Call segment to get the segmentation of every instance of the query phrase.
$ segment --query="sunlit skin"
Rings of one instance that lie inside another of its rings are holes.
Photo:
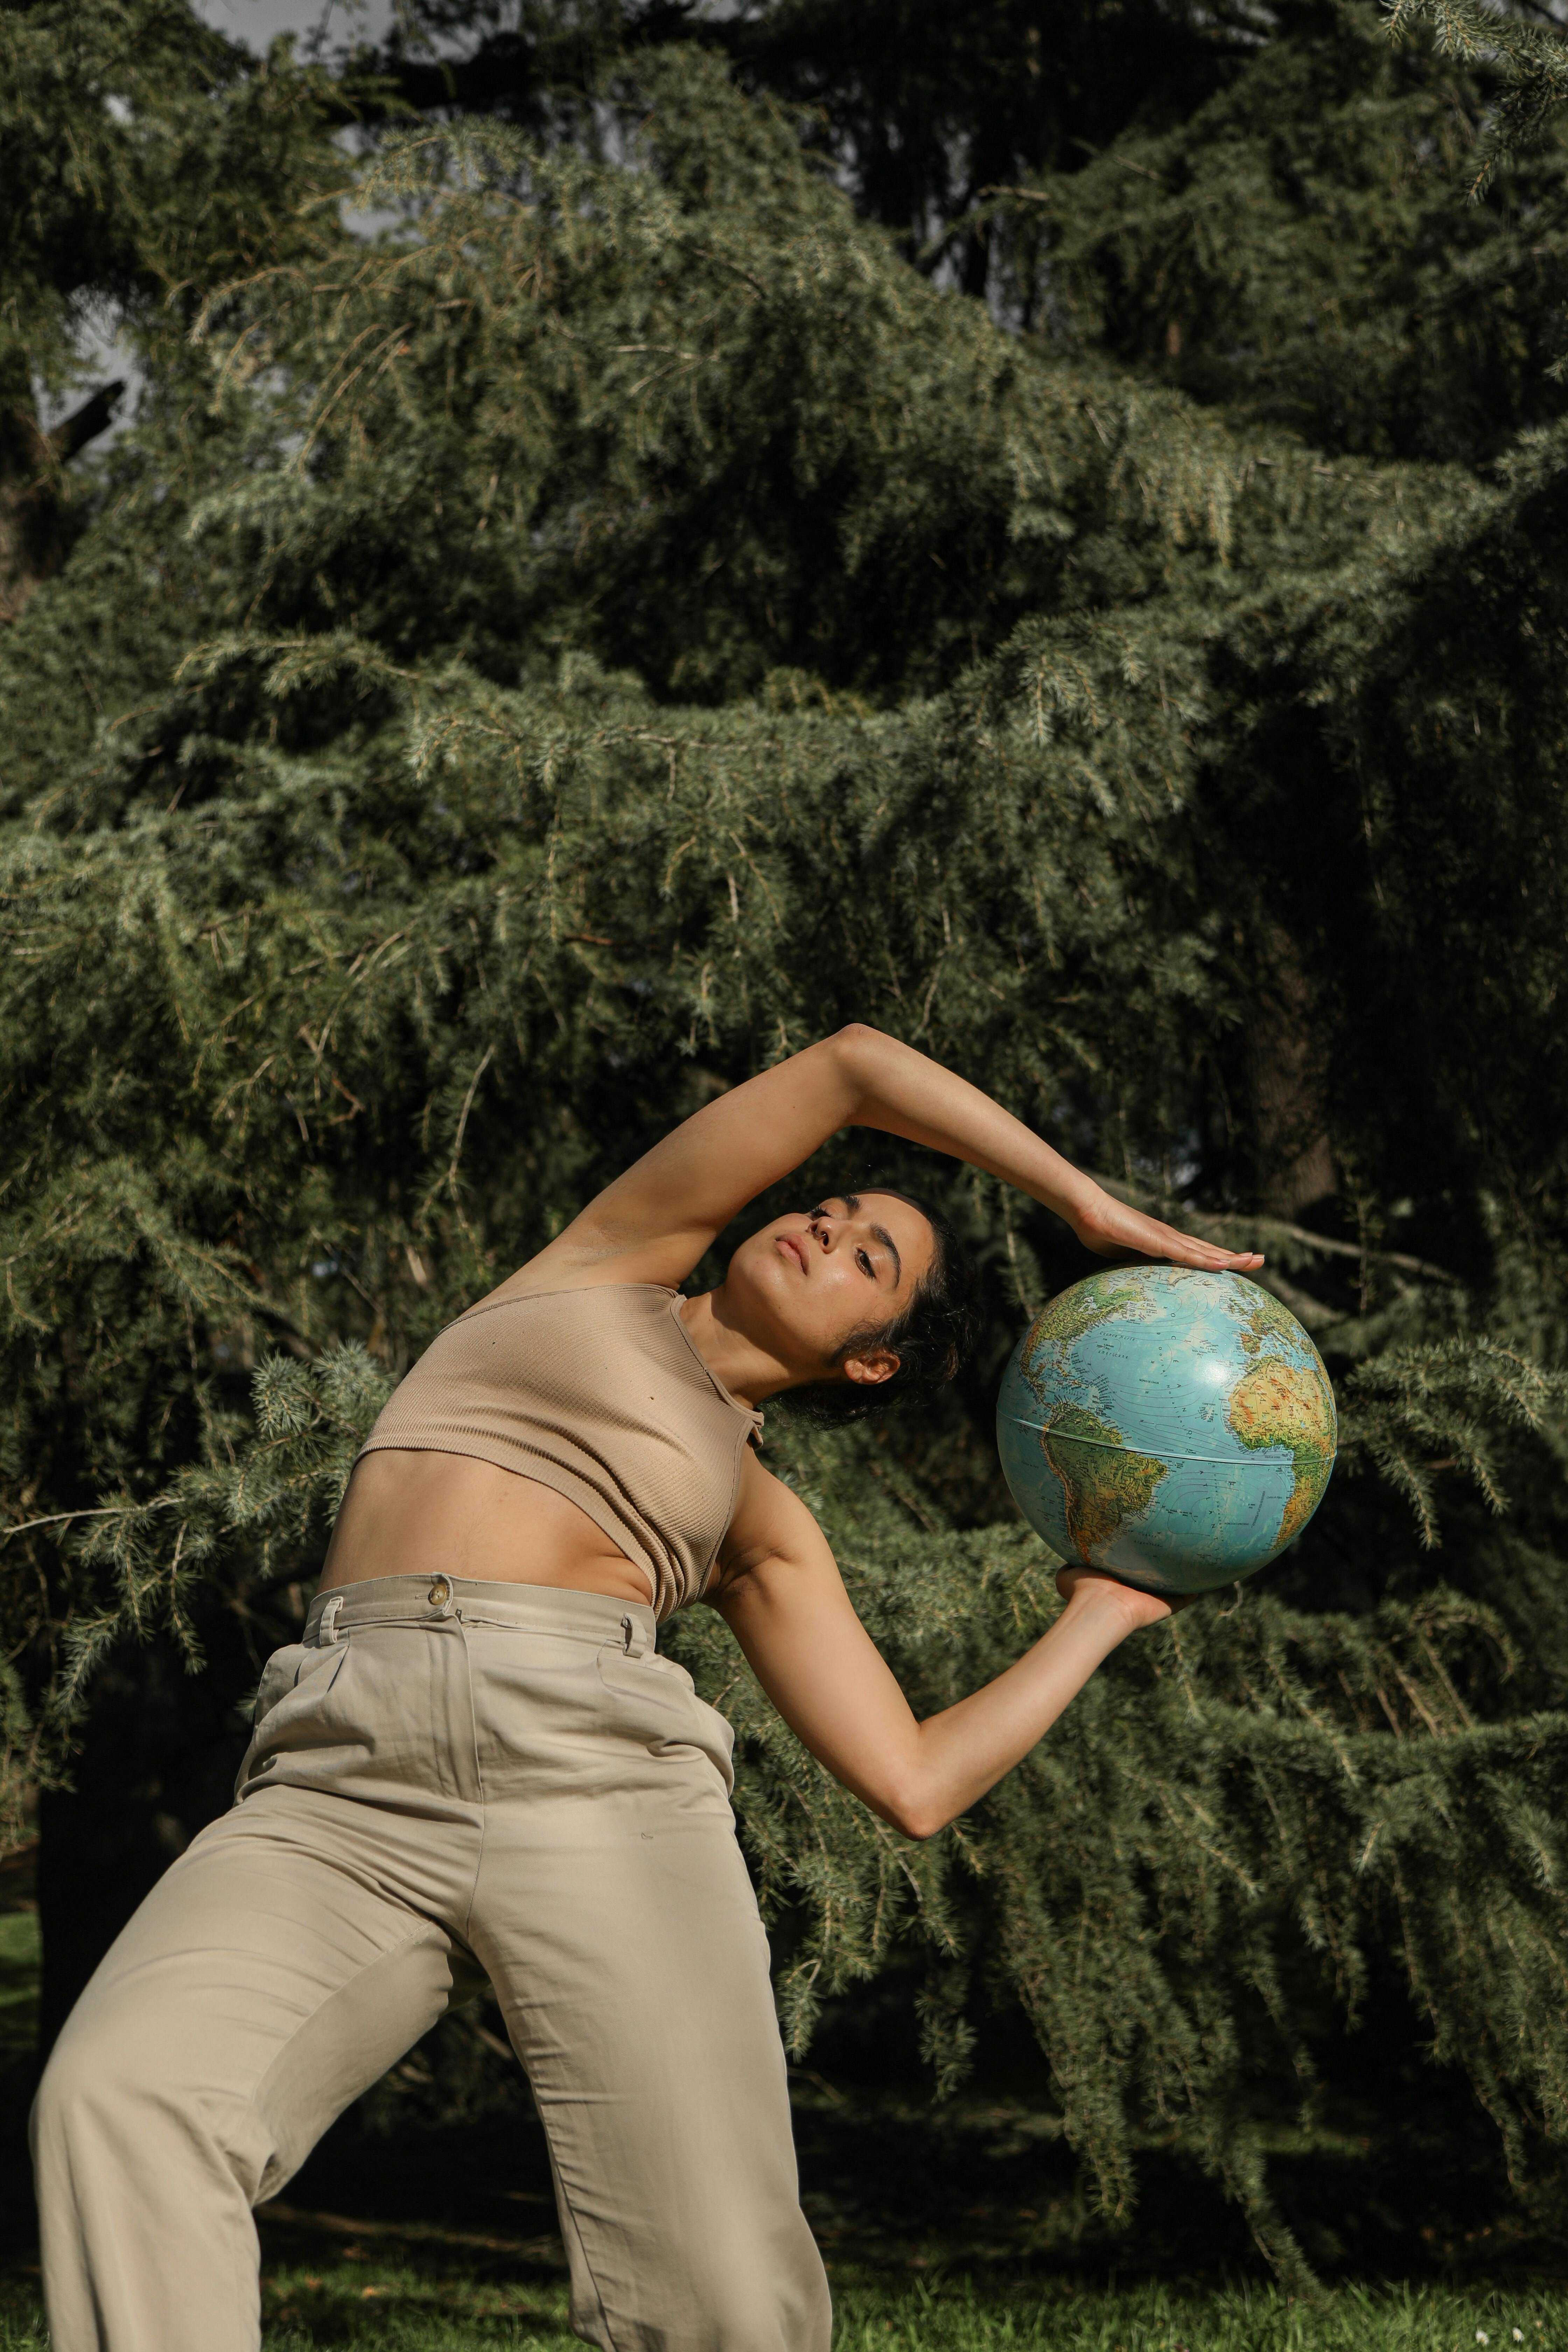
[[[685,1303],[681,1318],[695,1345],[731,1393],[756,1406],[791,1388],[828,1378],[877,1384],[897,1370],[897,1357],[880,1347],[858,1351],[838,1367],[834,1360],[851,1333],[900,1314],[931,1263],[932,1235],[921,1212],[894,1195],[868,1192],[851,1206],[842,1197],[764,1225],[734,1253],[721,1287]],[[547,1583],[646,1602],[647,1579],[579,1507],[552,1489],[495,1465],[455,1454],[386,1451],[361,1462],[333,1533],[323,1581],[326,1588],[372,1576],[427,1572],[432,1560],[458,1578]],[[491,1296],[527,1295],[508,1284]]]
[[[883,1347],[862,1348],[836,1362],[847,1339],[868,1324],[885,1324],[906,1309],[931,1266],[934,1242],[923,1213],[895,1194],[869,1190],[862,1195],[835,1196],[809,1212],[787,1214],[762,1228],[735,1251],[720,1288],[691,1301],[683,1319],[700,1350],[733,1391],[753,1403],[826,1377],[876,1386],[898,1370],[898,1357]]]
[[[641,1282],[679,1288],[724,1226],[845,1127],[864,1126],[942,1151],[1003,1179],[1063,1217],[1089,1251],[1247,1273],[1262,1259],[1199,1241],[1119,1202],[981,1091],[911,1048],[857,1024],[726,1093],[686,1121],[594,1200],[562,1234],[479,1305],[563,1289]],[[905,1834],[926,1837],[972,1804],[1033,1747],[1111,1650],[1131,1632],[1170,1615],[1170,1604],[1089,1570],[1064,1570],[1057,1580],[1066,1605],[1049,1630],[1006,1672],[955,1706],[920,1722],[854,1612],[826,1540],[805,1505],[747,1449],[735,1511],[704,1599],[721,1611],[773,1702],[809,1749],[849,1789]],[[824,1379],[877,1385],[899,1369],[886,1345],[848,1343],[903,1312],[930,1266],[934,1241],[922,1213],[893,1193],[832,1198],[771,1222],[736,1249],[719,1287],[684,1302],[681,1319],[700,1355],[731,1394],[752,1405]],[[357,1466],[329,1549],[323,1588],[388,1575],[430,1573],[574,1588],[646,1603],[647,1579],[573,1502],[522,1475],[462,1456],[386,1450]]]

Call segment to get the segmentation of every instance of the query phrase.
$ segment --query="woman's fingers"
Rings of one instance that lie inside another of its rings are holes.
[[[1079,1240],[1093,1253],[1109,1256],[1124,1251],[1205,1270],[1248,1272],[1264,1264],[1261,1253],[1229,1251],[1170,1226],[1104,1194],[1077,1227]]]

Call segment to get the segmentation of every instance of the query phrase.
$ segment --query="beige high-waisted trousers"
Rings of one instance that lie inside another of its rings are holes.
[[[481,1969],[494,1986],[549,2138],[578,2334],[609,2352],[826,2352],[831,2329],[826,2280],[799,2202],[784,2073],[763,1933],[729,1809],[731,1732],[678,1665],[656,1655],[651,1612],[596,1595],[435,1577],[377,1579],[316,1600],[302,1639],[268,1663],[236,1804],[172,1866],[115,1942],[69,2019],[44,2075],[33,2117],[46,2293],[54,2352],[254,2352],[260,2336],[254,2204],[278,2193],[334,2118],[405,2052]]]

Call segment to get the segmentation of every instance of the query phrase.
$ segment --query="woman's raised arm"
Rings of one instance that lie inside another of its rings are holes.
[[[1228,1253],[1182,1234],[1115,1201],[981,1090],[918,1051],[858,1023],[795,1055],[721,1096],[691,1116],[599,1194],[528,1267],[531,1282],[538,1271],[616,1261],[622,1278],[680,1284],[725,1225],[762,1192],[796,1168],[841,1128],[863,1125],[927,1146],[999,1176],[1062,1216],[1085,1245],[1104,1255],[1124,1250],[1205,1268],[1246,1270],[1261,1262],[1255,1255]]]

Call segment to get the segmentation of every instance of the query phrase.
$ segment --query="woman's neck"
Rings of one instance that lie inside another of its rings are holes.
[[[731,1393],[754,1408],[769,1398],[804,1383],[811,1375],[795,1370],[739,1328],[731,1318],[722,1285],[718,1289],[681,1301],[679,1311],[684,1330],[706,1366]]]

